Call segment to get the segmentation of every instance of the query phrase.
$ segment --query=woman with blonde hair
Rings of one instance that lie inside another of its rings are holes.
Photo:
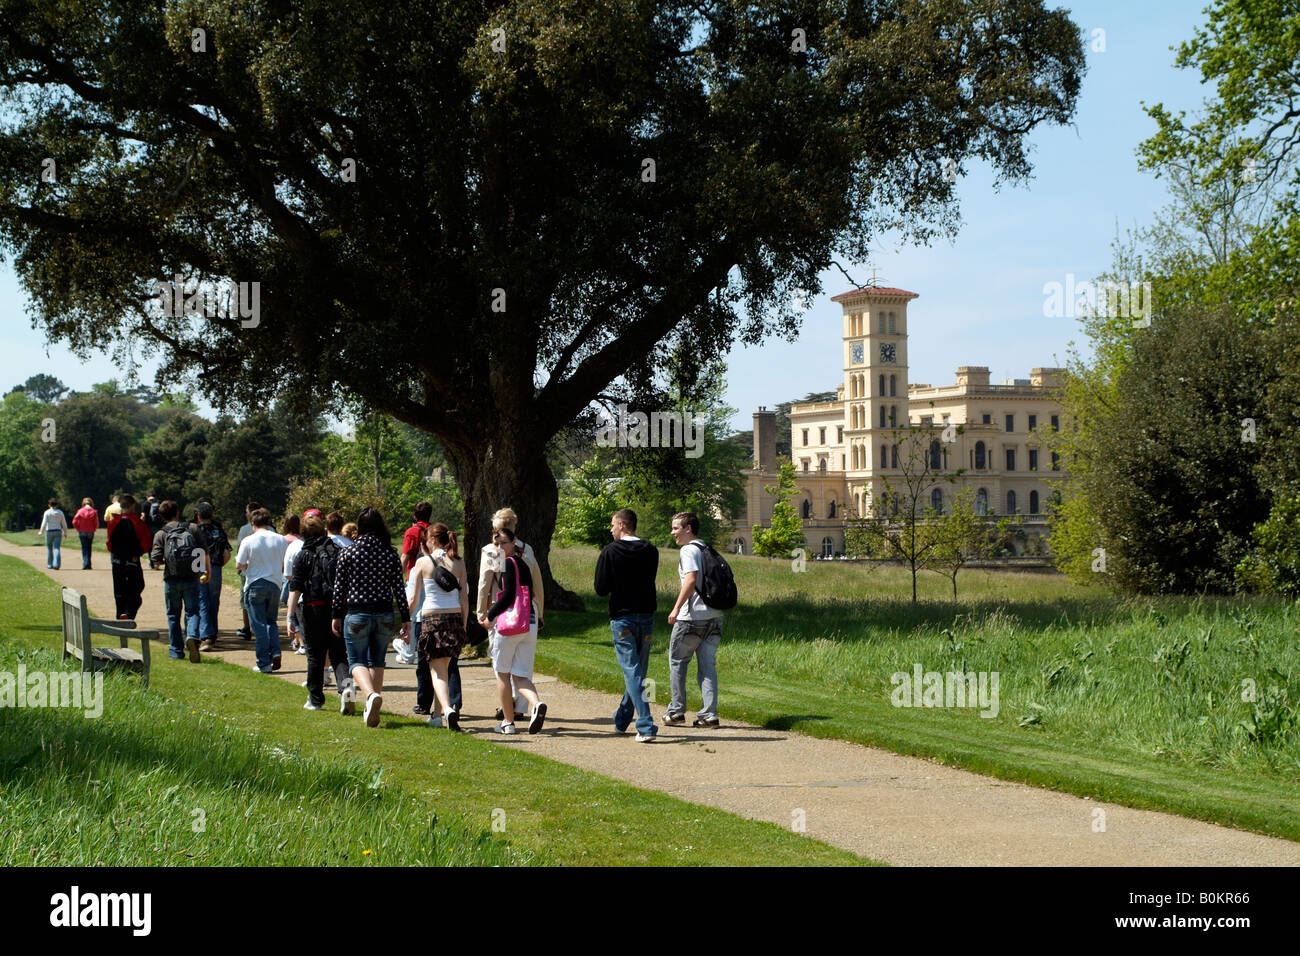
[[[542,729],[548,706],[541,701],[532,680],[537,637],[540,620],[537,603],[532,597],[533,582],[540,579],[540,575],[534,576],[528,563],[522,557],[514,532],[506,527],[494,530],[493,539],[500,552],[505,567],[500,576],[501,586],[495,601],[479,619],[480,625],[493,627],[490,646],[492,665],[496,675],[503,720],[496,731],[507,735],[515,733],[514,718],[516,711],[523,710],[515,704],[515,698],[521,694],[532,708],[527,731],[533,735]],[[524,620],[516,623],[527,630],[501,634],[498,621],[506,611],[515,611],[527,593],[527,609],[521,609]]]
[[[453,731],[459,731],[459,714],[451,702],[448,680],[449,668],[466,642],[466,626],[469,613],[468,583],[465,564],[459,555],[456,535],[443,522],[429,525],[425,533],[430,552],[417,560],[412,572],[413,586],[409,609],[413,615],[419,606],[423,611],[418,641],[418,657],[432,665],[432,680],[435,696],[444,717],[430,716],[426,722],[432,727],[446,726]]]
[[[482,548],[480,559],[476,614],[480,621],[485,615],[493,600],[495,592],[500,589],[504,570],[504,560],[500,548],[496,543],[496,532],[506,528],[513,534],[517,531],[518,516],[508,505],[495,512],[492,519],[493,541]],[[516,549],[528,567],[533,581],[532,595],[540,628],[542,624],[544,607],[544,594],[540,570],[531,546],[521,540],[516,540]],[[515,713],[523,713],[527,705],[525,700],[516,690],[512,693]],[[499,707],[494,718],[501,721],[504,717],[504,711]]]

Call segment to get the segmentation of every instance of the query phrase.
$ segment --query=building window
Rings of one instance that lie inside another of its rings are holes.
[[[1028,452],[1028,470],[1033,471],[1038,471],[1038,449],[1030,449]]]
[[[1009,490],[1006,495],[1006,514],[1013,515],[1017,513],[1017,502],[1015,490]]]
[[[737,537],[733,544],[733,549],[735,554],[742,555],[745,553],[745,539]]]
[[[836,501],[832,498],[828,506],[828,518],[834,519],[836,516],[837,506]]]
[[[1055,471],[1059,471],[1059,457],[1058,453],[1052,452],[1051,455],[1051,470]]]
[[[976,443],[974,454],[974,468],[977,470],[984,470],[986,461],[986,452],[984,443],[981,441]]]
[[[889,375],[889,392],[891,398],[896,396],[896,375]]]
[[[930,442],[929,452],[930,456],[930,466],[931,470],[938,471],[942,470],[943,463],[942,448],[940,441],[936,439]]]
[[[987,514],[988,508],[988,497],[987,492],[984,488],[980,488],[977,492],[975,502],[975,511],[977,515],[983,516]]]
[[[886,393],[886,387],[884,374],[879,375],[879,391],[878,393],[880,397],[885,397]]]
[[[811,504],[809,499],[804,499],[801,505],[801,514],[802,518],[807,519],[811,518],[812,515],[811,510]]]
[[[833,556],[833,540],[828,536],[823,538],[822,545],[822,553],[823,557],[829,557]]]
[[[1029,499],[1029,514],[1039,514],[1040,510],[1040,502],[1039,493],[1036,489],[1030,492]]]
[[[819,471],[824,473],[827,469],[827,459],[824,455],[819,458]]]
[[[898,469],[898,446],[896,445],[890,447],[890,459],[891,462],[890,467],[894,469]]]
[[[986,425],[991,424],[991,414],[987,413],[982,414],[982,424]]]
[[[880,427],[883,428],[887,426],[887,411],[886,407],[882,405],[880,408]]]
[[[943,498],[941,488],[933,488],[931,495],[931,506],[936,513],[942,513],[943,509]]]
[[[843,444],[843,433],[844,429],[842,425],[837,425],[837,444]]]
[[[802,429],[802,443],[805,447],[809,444],[809,430],[805,428],[806,429]]]
[[[884,333],[886,330],[886,316],[884,312],[878,313],[878,328],[879,332]]]
[[[1008,432],[1014,432],[1014,414],[1007,414],[1005,417],[1005,430]]]
[[[825,427],[819,427],[819,444],[824,446],[826,443],[826,431]]]
[[[1006,457],[1006,470],[1010,472],[1015,470],[1015,449],[1011,448],[1005,449]]]
[[[801,459],[802,465],[802,469],[805,473],[809,471],[809,459],[805,458]]]
[[[891,515],[896,516],[899,510],[899,496],[893,493],[890,497],[890,511]]]
[[[1037,416],[1031,413],[1028,417],[1028,430],[1031,432],[1036,430],[1037,426]]]
[[[886,446],[882,445],[881,448],[881,455],[879,461],[879,467],[883,469],[883,468],[887,467],[887,457]]]
[[[847,470],[847,454],[842,454],[841,458],[842,460],[841,470]]]
[[[1059,430],[1059,415],[1052,415],[1050,421],[1051,426],[1051,430],[1055,431]]]
[[[896,427],[897,423],[897,406],[890,406],[889,417],[889,422],[891,427]]]

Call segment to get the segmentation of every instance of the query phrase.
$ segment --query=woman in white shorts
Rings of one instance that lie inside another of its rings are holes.
[[[506,526],[493,530],[493,542],[500,550],[503,560],[502,587],[495,601],[478,620],[485,627],[493,626],[489,647],[490,656],[495,673],[503,719],[496,731],[503,734],[514,734],[515,705],[511,688],[511,677],[515,688],[533,708],[527,731],[531,734],[538,733],[542,728],[546,712],[546,704],[540,701],[532,679],[538,629],[536,603],[530,600],[529,630],[517,635],[498,635],[494,626],[498,617],[515,603],[518,587],[527,587],[532,594],[533,577],[528,564],[517,551],[514,531]]]

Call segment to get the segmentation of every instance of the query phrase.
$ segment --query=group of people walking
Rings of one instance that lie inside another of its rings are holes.
[[[223,569],[233,556],[239,576],[244,625],[236,634],[254,643],[256,671],[271,674],[282,667],[278,613],[283,605],[294,652],[306,656],[307,710],[322,710],[330,670],[343,714],[353,714],[361,701],[366,726],[378,726],[382,707],[386,656],[390,643],[401,661],[416,665],[417,701],[413,709],[432,727],[459,731],[464,709],[458,659],[463,648],[487,640],[499,701],[496,732],[515,735],[519,719],[531,735],[542,731],[548,709],[533,680],[537,638],[544,625],[545,589],[533,548],[516,536],[517,514],[507,507],[492,515],[492,541],[481,549],[477,587],[472,602],[466,567],[455,532],[443,523],[430,523],[432,505],[421,502],[397,552],[382,514],[370,506],[348,525],[341,514],[312,508],[286,519],[283,535],[275,530],[269,510],[250,500],[233,548],[208,499],[199,501],[187,522],[175,501],[116,494],[105,515],[117,618],[135,620],[145,587],[142,559],[162,571],[170,657],[195,662],[216,646]],[[704,702],[693,726],[718,727],[716,661],[724,609],[735,604],[735,589],[725,562],[699,536],[699,518],[685,511],[672,517],[672,535],[679,548],[679,591],[668,617],[671,700],[661,722],[668,726],[685,724],[686,676],[693,657]],[[653,742],[658,730],[648,705],[647,672],[656,608],[657,547],[636,536],[636,512],[623,508],[611,516],[612,542],[601,551],[595,568],[595,593],[606,598],[615,652],[626,690],[612,722],[621,734],[635,723],[637,742]],[[47,568],[60,568],[60,542],[70,526],[53,498],[37,532],[47,539]],[[98,514],[87,497],[70,524],[81,536],[83,568],[91,568]]]

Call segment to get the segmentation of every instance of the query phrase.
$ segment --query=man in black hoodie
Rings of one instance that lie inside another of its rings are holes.
[[[611,531],[614,541],[602,550],[597,561],[594,584],[597,595],[609,597],[609,613],[614,646],[619,664],[624,673],[626,692],[614,717],[615,730],[623,734],[635,718],[638,742],[652,742],[657,732],[645,691],[645,683],[656,605],[656,579],[659,556],[654,545],[635,536],[637,516],[631,509],[621,509],[612,516]]]

